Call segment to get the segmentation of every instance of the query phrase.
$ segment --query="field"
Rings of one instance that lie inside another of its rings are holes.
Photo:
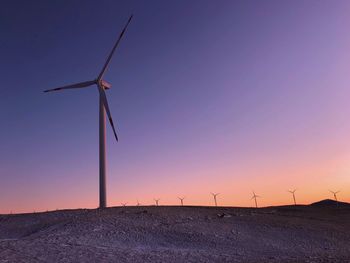
[[[329,199],[312,205],[270,207],[257,209],[251,208],[225,207],[166,206],[114,207],[102,210],[85,209],[52,211],[41,213],[0,215],[0,262],[147,262],[316,262],[350,262],[350,205],[344,203],[337,205]]]

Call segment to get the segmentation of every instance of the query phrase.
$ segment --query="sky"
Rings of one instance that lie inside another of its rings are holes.
[[[104,77],[113,86],[107,93],[109,104],[120,141],[115,142],[111,127],[107,126],[107,197],[109,206],[117,206],[122,203],[150,205],[154,198],[160,198],[160,205],[179,205],[178,196],[185,196],[185,205],[213,205],[212,192],[220,193],[217,204],[227,206],[253,206],[252,190],[262,197],[257,200],[260,206],[291,204],[292,197],[287,190],[296,188],[297,202],[305,204],[332,197],[329,190],[340,190],[339,200],[350,202],[350,32],[350,1],[300,1],[231,1],[227,0],[155,1],[38,1],[1,0],[0,13],[0,69],[1,73],[0,96],[0,213],[41,211],[69,208],[94,208],[98,206],[98,92],[96,87],[44,94],[43,90],[96,78],[111,48],[130,15],[134,17]]]

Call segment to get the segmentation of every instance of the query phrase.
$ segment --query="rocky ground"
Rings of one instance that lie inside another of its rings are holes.
[[[273,207],[257,209],[248,208],[206,207],[173,207],[169,206],[149,207],[118,207],[101,210],[64,210],[42,213],[0,216],[0,262],[140,262],[310,262],[350,262],[350,205],[336,205],[330,201],[324,201],[314,205],[306,206],[295,206]]]

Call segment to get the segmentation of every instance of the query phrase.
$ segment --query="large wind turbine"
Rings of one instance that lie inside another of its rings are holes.
[[[329,190],[333,195],[336,202],[338,202],[337,195],[340,191],[335,191]]]
[[[294,205],[296,205],[296,200],[295,195],[296,189],[292,190],[288,190],[288,192],[292,194],[294,202]]]
[[[133,16],[131,15],[125,26],[121,32],[108,57],[101,71],[96,79],[88,81],[73,84],[53,89],[45,90],[44,92],[58,91],[62,90],[69,89],[85,88],[93,85],[97,86],[99,93],[99,207],[104,209],[107,205],[106,194],[106,112],[116,140],[118,141],[118,139],[108,104],[106,95],[105,90],[109,89],[112,85],[103,80],[103,76],[106,71],[108,66],[115,51],[127,28]]]
[[[186,197],[178,197],[179,201],[180,199],[181,205],[182,206],[183,206],[183,202],[185,198]]]
[[[213,197],[215,205],[216,207],[217,205],[217,195],[218,197],[219,193],[211,193]]]
[[[253,195],[251,199],[254,199],[255,201],[255,205],[257,209],[258,207],[257,201],[257,197],[261,197],[257,195],[256,195],[254,191],[253,190]]]
[[[159,203],[160,199],[154,199],[156,206],[159,206]]]

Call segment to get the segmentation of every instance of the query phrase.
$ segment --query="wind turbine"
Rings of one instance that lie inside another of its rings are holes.
[[[217,196],[220,194],[218,193],[210,193],[213,195],[215,206],[217,206]]]
[[[140,206],[139,200],[138,199],[136,205],[139,206]]]
[[[126,24],[121,32],[108,57],[106,61],[96,79],[92,80],[68,85],[53,89],[46,90],[43,92],[47,92],[58,91],[68,89],[76,89],[85,88],[93,85],[97,86],[99,93],[99,207],[104,209],[107,205],[106,194],[106,112],[116,140],[117,142],[118,139],[108,104],[106,96],[105,91],[111,88],[111,84],[102,79],[105,73],[115,51],[127,28],[133,16],[132,14],[128,20]]]
[[[255,200],[255,204],[256,208],[258,208],[257,199],[257,197],[261,197],[257,195],[256,195],[254,191],[253,192],[253,198],[252,196],[251,200],[254,199]]]
[[[121,203],[124,208],[127,204],[128,203]]]
[[[180,199],[181,205],[182,207],[183,205],[183,200],[186,198],[184,197],[178,197],[179,201]]]
[[[289,190],[287,191],[293,195],[294,205],[296,205],[296,200],[295,195],[296,189],[292,190]]]
[[[339,191],[333,191],[329,190],[333,195],[336,202],[338,202],[337,195],[337,193],[341,192]]]
[[[156,206],[159,206],[159,200],[161,199],[154,199]]]

